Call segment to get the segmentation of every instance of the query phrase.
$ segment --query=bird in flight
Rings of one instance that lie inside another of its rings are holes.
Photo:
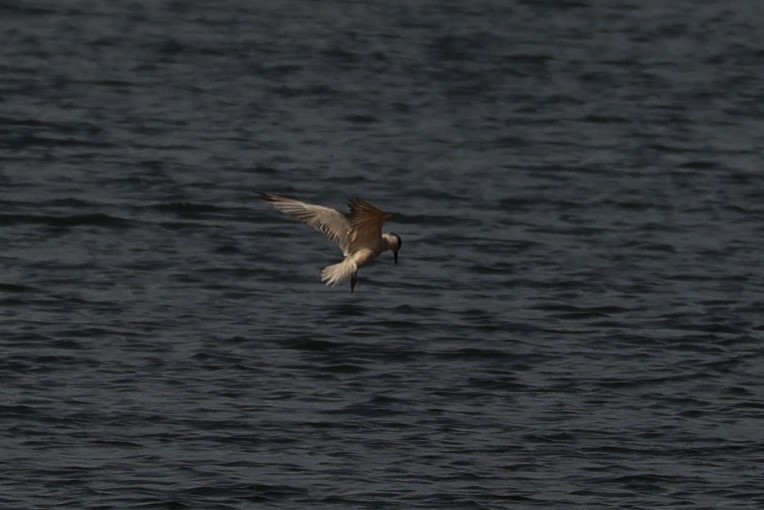
[[[380,254],[388,250],[392,251],[395,264],[398,260],[398,252],[402,244],[400,236],[394,233],[382,233],[382,224],[393,216],[389,213],[379,210],[368,202],[358,198],[349,201],[350,213],[344,213],[331,208],[307,203],[290,198],[267,193],[261,193],[262,197],[278,210],[312,227],[325,235],[338,244],[345,257],[342,262],[325,267],[321,274],[322,281],[329,285],[335,285],[350,278],[352,293],[357,283],[358,270],[371,262]]]

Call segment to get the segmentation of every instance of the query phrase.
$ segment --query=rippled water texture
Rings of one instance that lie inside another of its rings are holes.
[[[487,509],[556,508],[764,508],[764,318],[764,198],[763,3],[710,1],[265,2],[75,1],[0,5],[0,456],[1,508],[377,508]],[[264,190],[338,208],[357,195],[395,214],[388,227],[405,240],[397,267],[388,253],[361,271],[356,292],[321,285],[320,270],[340,260],[340,252],[317,233],[270,208],[256,195]]]

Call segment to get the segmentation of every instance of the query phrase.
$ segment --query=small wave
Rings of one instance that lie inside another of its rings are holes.
[[[172,212],[182,215],[192,215],[200,213],[218,212],[224,210],[223,208],[217,206],[206,204],[181,201],[173,202],[155,204],[148,207],[158,211]]]
[[[60,216],[46,215],[22,214],[0,214],[0,225],[36,224],[58,228],[64,228],[81,226],[123,227],[129,224],[128,220],[103,213],[91,213],[89,214],[80,214]]]
[[[31,292],[35,290],[34,288],[27,286],[18,284],[8,283],[4,283],[0,282],[0,292],[16,293]]]

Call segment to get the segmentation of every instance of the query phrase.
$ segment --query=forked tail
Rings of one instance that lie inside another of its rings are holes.
[[[326,283],[326,285],[336,285],[350,278],[358,269],[357,265],[351,258],[347,258],[339,263],[325,267],[322,271],[321,277],[322,281]]]

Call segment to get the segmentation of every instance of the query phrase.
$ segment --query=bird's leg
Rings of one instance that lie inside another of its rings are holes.
[[[351,293],[355,292],[354,291],[354,288],[357,282],[357,271],[353,273],[353,274],[351,277]]]

